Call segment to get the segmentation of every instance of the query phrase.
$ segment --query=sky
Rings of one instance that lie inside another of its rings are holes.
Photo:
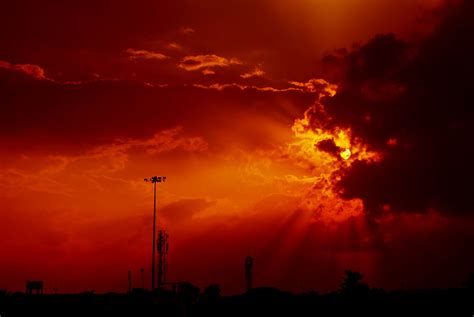
[[[295,292],[336,290],[346,269],[359,270],[371,286],[390,289],[461,286],[474,268],[474,258],[469,247],[474,242],[472,142],[472,98],[474,7],[468,0],[301,0],[109,1],[42,1],[20,0],[4,4],[0,17],[0,289],[22,290],[27,279],[44,279],[46,292],[126,291],[128,270],[132,270],[134,285],[140,287],[139,269],[143,266],[148,288],[150,283],[153,201],[153,186],[142,179],[155,175],[168,177],[166,182],[157,184],[158,226],[170,232],[168,281],[189,281],[201,287],[218,282],[226,295],[244,291],[244,258],[254,256],[254,286],[268,285]]]

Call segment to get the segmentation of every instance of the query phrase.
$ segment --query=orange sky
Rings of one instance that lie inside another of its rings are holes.
[[[144,176],[167,175],[167,182],[158,186],[158,226],[166,228],[170,233],[169,280],[189,280],[200,286],[219,282],[227,294],[243,290],[243,260],[247,254],[255,257],[255,285],[273,285],[294,291],[335,289],[345,268],[364,271],[370,285],[394,288],[425,283],[415,272],[425,269],[427,276],[434,276],[444,269],[443,265],[424,268],[424,257],[414,248],[422,244],[427,255],[436,255],[437,247],[424,245],[426,240],[441,242],[455,224],[461,232],[470,232],[470,226],[457,219],[444,219],[435,213],[387,216],[378,222],[376,230],[365,216],[361,199],[343,200],[332,190],[333,177],[349,168],[355,160],[383,160],[383,154],[369,148],[363,139],[352,139],[350,127],[335,131],[312,131],[304,112],[317,104],[320,97],[332,95],[338,75],[319,62],[324,55],[371,39],[375,34],[391,32],[414,41],[429,35],[435,22],[431,12],[440,2],[433,0],[393,0],[199,1],[84,1],[66,4],[62,1],[39,2],[23,0],[8,5],[0,15],[0,124],[0,251],[0,288],[20,290],[27,279],[45,279],[47,292],[57,287],[63,292],[125,290],[127,270],[132,269],[137,279],[140,266],[149,274],[153,195],[151,185],[143,182]],[[352,154],[348,161],[313,147],[321,139],[334,138],[341,151],[349,149]],[[452,272],[435,282],[442,286],[458,283],[464,276]],[[459,250],[447,248],[444,252],[455,260]],[[401,262],[400,257],[412,257],[409,263]],[[389,246],[381,251],[379,241]]]

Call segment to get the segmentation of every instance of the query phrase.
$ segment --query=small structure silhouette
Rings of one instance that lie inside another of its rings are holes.
[[[128,290],[129,294],[131,292],[133,287],[132,284],[132,271],[130,270],[128,270]]]
[[[26,293],[29,294],[33,294],[33,290],[34,292],[35,290],[36,294],[43,294],[44,284],[44,282],[42,281],[32,281],[30,280],[26,282]]]
[[[246,289],[247,291],[251,289],[252,289],[253,275],[253,257],[249,256],[246,256],[244,265],[245,267],[245,271]]]
[[[141,276],[141,288],[143,289],[145,288],[144,284],[145,286],[144,281],[144,270],[143,266],[140,270]]]

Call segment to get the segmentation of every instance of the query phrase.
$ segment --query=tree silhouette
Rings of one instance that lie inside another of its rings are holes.
[[[199,296],[200,291],[199,287],[196,286],[191,283],[187,282],[180,282],[177,289],[177,295],[179,299],[182,303],[188,304],[192,304],[195,303]]]
[[[6,298],[11,295],[11,292],[7,291],[9,290],[4,289],[0,289],[0,300],[2,300]]]
[[[470,289],[474,289],[474,273],[471,273],[469,277],[465,283],[464,282],[464,286]]]
[[[215,300],[220,298],[221,296],[221,290],[219,285],[217,284],[210,284],[205,288],[203,293],[204,297],[208,299],[209,300]]]
[[[349,294],[354,294],[368,291],[369,289],[368,285],[367,284],[362,282],[363,276],[363,274],[359,272],[350,270],[346,270],[345,272],[345,276],[343,277],[343,281],[340,285],[340,289],[342,293]]]

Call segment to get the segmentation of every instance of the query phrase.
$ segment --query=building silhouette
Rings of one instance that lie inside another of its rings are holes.
[[[34,292],[35,290],[36,294],[43,294],[44,286],[44,282],[42,281],[34,281],[30,280],[26,282],[26,293],[29,294],[33,294],[33,290]]]

